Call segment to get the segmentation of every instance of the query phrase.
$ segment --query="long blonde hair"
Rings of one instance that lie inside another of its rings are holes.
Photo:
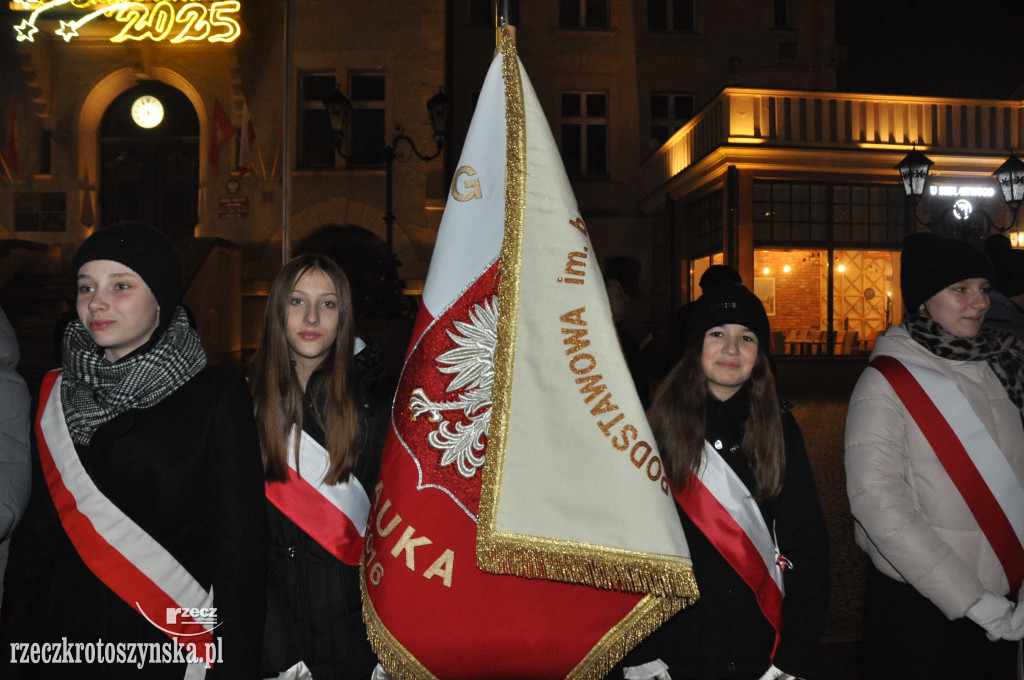
[[[294,367],[287,339],[287,311],[293,288],[301,277],[312,271],[320,271],[330,279],[337,291],[339,319],[337,334],[328,354],[309,380],[306,388],[325,434],[329,465],[324,481],[330,485],[346,480],[354,467],[358,452],[358,416],[355,395],[354,344],[355,337],[349,281],[343,271],[333,260],[321,255],[303,255],[293,259],[282,268],[272,284],[265,311],[263,337],[251,362],[249,380],[255,407],[257,424],[265,465],[265,478],[270,481],[286,481],[289,455],[287,441],[293,427],[302,430],[304,394]],[[298,440],[293,455],[298,459]]]
[[[675,490],[680,491],[695,478],[699,471],[704,449],[708,384],[701,363],[702,345],[691,347],[659,386],[649,412],[649,419],[669,478]],[[741,388],[748,391],[749,410],[741,446],[756,483],[752,493],[757,500],[774,498],[781,491],[785,465],[785,445],[782,426],[780,405],[768,359],[763,351],[759,351],[748,382]]]

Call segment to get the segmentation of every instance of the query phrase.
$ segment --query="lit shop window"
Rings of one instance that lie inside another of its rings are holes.
[[[793,248],[789,249],[757,249],[754,253],[753,291],[764,304],[770,320],[772,353],[804,356],[866,354],[870,351],[877,336],[893,323],[898,322],[901,314],[898,285],[898,250],[833,250],[830,257],[830,250]]]

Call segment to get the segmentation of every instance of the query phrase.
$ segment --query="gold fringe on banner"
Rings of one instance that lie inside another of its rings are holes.
[[[690,560],[686,558],[670,557],[659,559],[655,556],[601,546],[591,546],[575,542],[502,532],[499,537],[495,531],[484,532],[478,530],[477,551],[478,564],[488,572],[530,578],[589,585],[598,588],[641,594],[648,594],[684,599],[688,604],[696,600],[699,596]]]
[[[670,555],[660,558],[656,555],[548,538],[497,532],[494,515],[501,489],[508,430],[513,369],[516,351],[516,331],[520,306],[519,289],[526,201],[527,164],[526,113],[516,48],[511,36],[505,34],[500,44],[503,77],[505,85],[506,151],[504,234],[500,255],[498,340],[495,351],[491,417],[489,427],[487,456],[482,480],[477,541],[477,557],[480,568],[493,573],[574,583],[641,594],[648,593],[694,600],[698,595],[690,560]]]
[[[582,661],[567,675],[567,680],[598,680],[605,677],[627,653],[686,605],[682,599],[647,596],[621,622],[611,629]]]
[[[438,680],[435,676],[428,670],[392,636],[378,616],[368,595],[366,588],[365,572],[360,579],[363,618],[366,625],[368,639],[374,652],[384,669],[392,680]],[[361,561],[360,571],[364,573],[364,566]]]
[[[574,680],[597,680],[604,677],[624,655],[680,610],[699,598],[690,560],[673,556],[660,557],[626,550],[534,536],[496,532],[495,517],[506,450],[519,307],[519,289],[526,205],[526,122],[522,83],[514,39],[505,32],[500,42],[505,93],[506,132],[505,227],[499,263],[499,314],[487,456],[482,482],[477,539],[477,567],[492,573],[564,582],[640,594],[649,592],[624,619],[608,632],[568,676]]]

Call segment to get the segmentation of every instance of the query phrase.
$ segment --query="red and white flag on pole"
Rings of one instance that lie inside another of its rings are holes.
[[[244,176],[253,171],[252,152],[254,142],[256,138],[256,133],[246,104],[243,105],[242,120],[239,133],[239,147],[237,169],[239,175]]]
[[[633,646],[697,595],[685,540],[649,428],[620,349],[596,259],[546,120],[509,36],[505,34],[483,85],[441,224],[420,311],[396,396],[378,484],[373,491],[363,558],[364,608],[373,647],[392,678],[601,678]]]
[[[234,135],[235,131],[227,115],[216,98],[211,128],[211,135],[209,151],[209,161],[214,179],[218,177],[220,167],[219,162],[221,150]]]

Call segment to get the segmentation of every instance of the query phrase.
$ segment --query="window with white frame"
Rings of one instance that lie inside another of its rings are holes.
[[[652,31],[669,31],[692,32],[695,26],[694,15],[694,0],[648,0],[647,4],[648,14],[648,28]]]
[[[299,74],[299,116],[298,125],[299,131],[297,164],[299,168],[334,168],[335,156],[335,148],[329,114],[322,102],[335,91],[336,79],[334,72],[306,72]]]
[[[378,165],[384,163],[384,155],[386,131],[385,115],[386,111],[386,76],[379,72],[351,72],[349,76],[349,97],[352,107],[349,161],[351,165]]]
[[[586,28],[610,28],[610,12],[608,0],[559,0],[559,28],[565,29]]]
[[[650,127],[651,145],[654,150],[662,145],[683,125],[694,116],[694,98],[692,94],[661,92],[651,92],[650,97]]]
[[[564,164],[569,175],[576,177],[601,177],[607,175],[608,123],[608,97],[607,93],[585,92],[566,92],[561,95],[561,150]]]

